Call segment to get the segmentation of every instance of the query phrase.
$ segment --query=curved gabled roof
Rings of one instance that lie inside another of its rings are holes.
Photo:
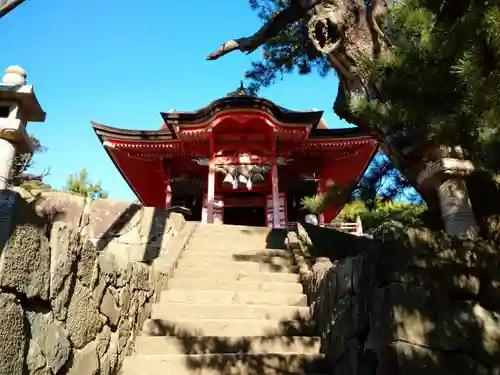
[[[175,139],[170,129],[164,128],[157,130],[134,130],[117,128],[104,125],[91,121],[92,126],[96,134],[102,142],[110,138],[118,140],[123,140],[138,141],[142,140],[153,141],[169,141]]]
[[[266,99],[250,96],[229,96],[216,100],[204,107],[193,112],[172,112],[170,113],[160,112],[168,128],[174,125],[182,127],[197,126],[206,122],[219,112],[233,109],[242,110],[259,110],[267,113],[273,117],[279,122],[296,125],[312,125],[313,129],[315,128],[322,117],[324,111],[310,111],[302,112],[289,110],[277,105]]]
[[[304,136],[308,135],[308,139],[302,139],[303,145],[309,145],[312,152],[333,148],[337,144],[352,144],[346,152],[350,154],[348,158],[344,157],[328,164],[338,169],[334,174],[343,179],[359,178],[376,149],[376,144],[368,141],[369,135],[359,128],[330,129],[318,126],[324,111],[292,111],[277,105],[266,99],[243,95],[236,95],[221,98],[194,112],[181,112],[161,113],[166,125],[159,130],[135,130],[121,129],[103,125],[92,122],[93,128],[111,159],[132,189],[144,205],[156,207],[163,207],[165,203],[165,172],[160,159],[142,157],[141,148],[145,147],[153,153],[161,155],[167,151],[173,154],[179,152],[186,153],[182,149],[182,142],[177,139],[177,127],[183,128],[189,131],[208,126],[227,114],[231,117],[233,110],[235,116],[251,112],[275,121],[284,127],[291,126],[295,129],[304,126]],[[300,148],[299,153],[308,151]],[[318,158],[325,158],[319,154]]]

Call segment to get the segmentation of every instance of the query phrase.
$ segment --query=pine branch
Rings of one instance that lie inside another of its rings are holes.
[[[215,60],[233,51],[238,50],[242,52],[251,53],[271,39],[276,36],[288,25],[303,19],[311,9],[321,2],[321,0],[291,0],[290,5],[271,18],[255,33],[249,37],[245,37],[234,40],[230,40],[222,44],[218,49],[207,56],[207,60]]]
[[[22,4],[25,0],[0,0],[0,18],[4,17],[7,14],[18,6]]]

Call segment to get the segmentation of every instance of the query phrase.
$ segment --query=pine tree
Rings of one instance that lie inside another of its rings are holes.
[[[277,79],[283,79],[284,74],[295,73],[303,75],[316,71],[322,77],[327,76],[332,69],[324,55],[317,50],[308,37],[307,24],[303,19],[290,25],[285,28],[276,36],[263,45],[263,60],[252,62],[252,68],[245,73],[245,77],[250,81],[248,88],[254,94],[258,92],[261,87],[268,87],[277,81]],[[249,0],[251,8],[257,12],[259,18],[265,23],[288,6],[288,2],[281,0]]]
[[[242,38],[225,45],[230,48],[216,51],[210,58],[218,57],[235,49],[250,52],[263,45],[266,57],[247,74],[256,88],[274,83],[273,72],[289,72],[299,67],[298,61],[308,61],[310,66],[320,66],[326,57],[339,77],[340,86],[334,109],[339,116],[375,135],[392,163],[413,187],[428,157],[426,150],[435,149],[437,145],[460,147],[465,158],[473,161],[478,171],[469,180],[471,198],[477,217],[494,212],[490,207],[496,205],[496,214],[500,213],[499,188],[490,175],[498,173],[500,165],[500,135],[498,131],[499,111],[500,10],[498,1],[432,0],[402,0],[390,5],[388,14],[382,0],[339,0],[333,1],[311,0],[306,9],[298,10],[299,1],[253,0],[252,5],[267,24],[250,38]],[[425,192],[424,198],[432,210],[439,209],[435,192]],[[484,194],[475,197],[473,193],[490,184],[489,202],[485,202]],[[320,53],[320,57],[307,59],[307,48],[311,43]],[[279,11],[282,16],[273,16],[272,9]],[[309,37],[300,39],[301,34]]]
[[[70,175],[67,182],[65,189],[69,193],[93,199],[104,199],[108,197],[108,193],[103,190],[100,182],[96,183],[92,183],[89,181],[89,177],[88,173],[86,169],[82,169],[79,173]]]

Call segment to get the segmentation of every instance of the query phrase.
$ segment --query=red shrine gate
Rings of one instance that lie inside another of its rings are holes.
[[[321,125],[322,111],[300,112],[287,110],[264,99],[239,94],[220,99],[197,111],[162,113],[164,124],[161,130],[145,131],[118,129],[93,123],[93,127],[111,158],[125,179],[144,205],[156,207],[169,207],[174,204],[190,208],[193,213],[191,219],[211,223],[224,223],[267,226],[281,228],[300,219],[300,199],[305,196],[326,192],[331,181],[341,186],[347,186],[361,176],[378,147],[376,141],[356,128],[346,129],[329,129]],[[319,221],[330,223],[341,209],[341,205],[327,209]]]

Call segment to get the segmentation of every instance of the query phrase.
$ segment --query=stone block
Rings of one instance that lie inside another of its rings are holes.
[[[146,264],[137,262],[133,262],[129,264],[131,271],[131,278],[130,282],[133,290],[148,290],[151,288],[150,281],[150,267]]]
[[[115,373],[115,369],[116,369],[120,366],[119,359],[119,355],[121,351],[119,347],[119,332],[115,332],[111,334],[111,336],[109,346],[106,355],[110,373],[111,374]]]
[[[77,236],[65,223],[60,222],[54,224],[51,233],[51,237],[50,241],[51,249],[50,282],[50,302],[54,313],[58,320],[63,320],[66,318],[67,306],[72,288],[75,281],[74,268],[78,258],[80,250],[80,243]]]
[[[100,305],[100,310],[103,315],[107,317],[109,325],[113,328],[117,326],[121,316],[121,311],[118,306],[118,302],[108,288],[104,294],[102,301]]]
[[[99,277],[98,280],[97,285],[95,285],[93,290],[92,291],[92,298],[96,305],[101,305],[102,299],[103,301],[104,294],[108,285],[108,284],[104,277]]]
[[[75,232],[79,232],[82,217],[86,203],[86,198],[62,192],[49,191],[41,193],[41,198],[36,201],[35,206],[36,212],[41,216],[49,218],[54,222],[60,222],[66,224]]]
[[[0,340],[0,374],[19,375],[23,375],[24,359],[24,353],[26,342],[26,334],[24,330],[24,313],[21,304],[13,294],[5,293],[0,293],[0,336],[3,340]]]
[[[52,313],[42,313],[31,311],[27,311],[26,316],[30,324],[31,338],[37,344],[44,356],[48,367],[55,374],[65,365],[69,358],[71,353],[71,345],[68,339],[62,323],[55,320]]]
[[[116,264],[123,268],[126,267],[129,262],[140,262],[146,259],[146,249],[147,245],[139,242],[124,243],[114,239],[115,240],[110,241],[102,251],[104,253],[108,253],[113,254]]]
[[[168,214],[168,224],[173,230],[175,235],[181,232],[181,231],[184,227],[186,223],[186,221],[183,215],[179,213],[176,213],[172,212]]]
[[[103,279],[108,283],[113,284],[116,282],[118,274],[121,270],[119,268],[115,257],[113,253],[105,252],[98,255],[98,277]]]
[[[483,283],[485,288],[494,280],[498,280],[500,275],[497,270],[500,258],[498,257],[496,248],[485,242],[467,240],[463,240],[441,233],[434,233],[426,229],[407,229],[387,223],[378,228],[374,233],[374,238],[383,244],[370,254],[364,254],[364,262],[369,264],[374,274],[374,278],[379,285],[384,285],[390,282],[396,282],[431,287],[437,285],[448,293],[473,296],[478,297]]]
[[[324,317],[323,325],[327,324],[329,327],[329,346],[330,350],[328,354],[335,362],[349,349],[350,343],[356,336],[359,331],[356,325],[357,302],[358,302],[356,297],[351,295],[346,295],[334,302],[328,317]]]
[[[143,215],[143,206],[139,204],[127,202],[100,199],[91,202],[89,209],[90,224],[89,225],[89,237],[93,239],[102,240],[119,237],[125,234],[139,225]],[[98,246],[98,251],[103,249]]]
[[[50,370],[46,369],[45,368],[46,361],[41,349],[38,344],[35,340],[30,340],[28,352],[26,358],[26,366],[28,371],[30,375],[33,374],[41,374],[44,370],[50,374]]]
[[[152,312],[152,303],[148,302],[141,307],[137,319],[137,327],[141,328],[142,326],[143,328],[144,323],[147,319],[151,318]]]
[[[47,239],[43,234],[42,229],[28,223],[24,223],[16,226],[0,255],[0,286],[6,288],[11,288],[20,293],[25,294],[28,298],[37,297],[44,300],[48,300],[49,294],[50,247]]]
[[[119,303],[120,309],[122,309],[125,313],[129,310],[131,302],[131,293],[129,289],[127,288],[122,288],[119,293]]]
[[[69,303],[66,324],[66,328],[69,333],[69,336],[75,348],[82,348],[88,343],[96,338],[97,334],[102,330],[103,322],[95,303],[92,299],[90,290],[81,283],[78,280],[75,285],[74,291]]]
[[[357,257],[351,257],[345,258],[336,262],[334,271],[336,278],[336,294],[339,298],[349,293],[353,293],[356,291],[356,287],[359,286],[359,275],[362,269],[361,266],[361,257],[359,256]]]
[[[99,361],[97,347],[97,342],[92,342],[84,347],[83,349],[76,351],[73,358],[72,365],[68,372],[68,375],[99,375]]]
[[[4,248],[16,227],[20,225],[30,224],[38,228],[43,229],[46,224],[46,220],[37,215],[32,204],[29,203],[20,196],[17,192],[9,190],[2,190],[0,193],[0,251]]]
[[[484,366],[466,354],[458,352],[443,352],[430,348],[399,341],[380,348],[377,353],[378,365],[377,370],[377,374],[391,374],[420,375],[424,372],[427,375],[458,374],[483,375],[490,374]]]
[[[99,365],[100,371],[99,375],[112,375],[111,368],[110,360],[108,355],[106,354],[105,356],[101,358],[100,363],[100,367]]]
[[[486,365],[491,366],[499,364],[500,346],[500,327],[497,314],[486,310],[474,302],[454,299],[447,294],[440,290],[397,284],[391,284],[376,291],[373,302],[373,310],[370,319],[371,332],[369,337],[370,347],[375,344],[385,346],[393,342],[402,341],[416,346],[432,348],[437,351],[453,351],[467,354]]]
[[[416,345],[429,346],[436,345],[436,349],[442,350],[467,349],[467,342],[462,339],[460,330],[452,321],[446,322],[441,319],[446,312],[451,306],[451,302],[447,295],[438,291],[432,291],[422,287],[416,287],[397,283],[392,283],[387,286],[376,290],[373,299],[373,309],[370,319],[371,326],[370,339],[377,343],[388,344],[398,340],[402,340]]]
[[[81,241],[81,245],[79,256],[77,270],[77,275],[84,286],[90,286],[91,283],[93,270],[96,258],[97,258],[97,251],[94,245],[89,241],[83,238]]]
[[[109,347],[111,338],[111,330],[109,326],[104,326],[102,332],[98,335],[97,340],[97,350],[98,356],[100,359],[104,357]]]

